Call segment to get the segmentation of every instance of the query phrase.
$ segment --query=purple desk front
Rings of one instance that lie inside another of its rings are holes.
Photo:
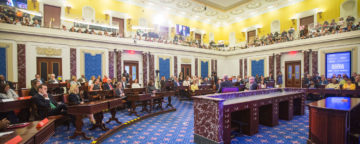
[[[196,97],[194,99],[194,139],[195,143],[222,143],[229,144],[231,140],[230,134],[232,129],[235,125],[232,121],[239,121],[248,124],[242,127],[245,134],[252,135],[258,132],[258,125],[259,123],[270,126],[274,126],[278,124],[278,119],[292,120],[293,114],[303,115],[305,107],[305,94],[303,89],[277,89],[267,89],[251,91],[209,95]]]

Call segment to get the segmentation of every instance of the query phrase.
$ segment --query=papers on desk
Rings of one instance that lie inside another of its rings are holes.
[[[14,133],[14,131],[9,131],[5,132],[0,132],[0,137],[10,134]]]
[[[1,99],[0,101],[3,102],[7,102],[14,101],[14,99]]]

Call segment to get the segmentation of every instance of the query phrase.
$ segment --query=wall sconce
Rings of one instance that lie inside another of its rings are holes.
[[[73,7],[71,5],[67,4],[66,7],[66,11],[68,15],[70,13],[70,9]]]
[[[295,25],[296,18],[295,20],[295,18],[291,18],[292,24]]]
[[[322,15],[324,11],[325,10],[317,8],[316,11],[316,12],[319,16],[320,19],[322,19]]]
[[[109,10],[105,10],[104,12],[105,16],[105,20],[108,20],[111,12]]]
[[[31,0],[33,4],[34,9],[36,9],[36,6],[37,0]]]

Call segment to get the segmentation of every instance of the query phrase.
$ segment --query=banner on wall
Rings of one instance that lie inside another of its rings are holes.
[[[261,60],[257,60],[259,61],[253,60],[251,62],[251,76],[254,76],[254,78],[257,74],[260,78],[260,76],[264,76],[264,61],[263,59]]]
[[[85,76],[89,81],[91,78],[91,76],[96,76],[94,77],[102,76],[102,54],[91,55],[90,53],[85,53]]]
[[[166,78],[164,79],[169,79],[170,77],[170,59],[167,59],[159,58],[159,66],[160,74],[159,72],[160,78],[163,76]]]
[[[326,61],[325,59],[326,65],[326,76],[327,78],[331,78],[334,74],[336,75],[341,74],[341,75],[345,74],[348,76],[350,76],[351,72],[351,52],[349,51],[345,52],[329,53],[326,54]]]

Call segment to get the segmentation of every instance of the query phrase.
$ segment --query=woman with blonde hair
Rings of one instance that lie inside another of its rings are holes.
[[[69,103],[70,105],[74,105],[83,104],[84,102],[81,98],[79,94],[79,90],[78,85],[74,84],[70,86],[69,93]],[[96,122],[94,118],[93,114],[89,114],[88,116],[91,123],[95,124]]]
[[[94,77],[96,76],[91,76],[91,78],[88,83],[88,86],[90,86],[94,83],[96,78]]]

